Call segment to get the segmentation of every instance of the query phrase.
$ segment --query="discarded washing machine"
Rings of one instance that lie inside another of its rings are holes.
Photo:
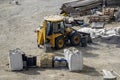
[[[83,57],[81,52],[75,48],[67,48],[69,49],[64,49],[64,55],[68,63],[68,67],[70,71],[79,71],[83,69]]]
[[[13,70],[11,71],[16,70],[22,70],[23,68],[22,54],[20,53],[18,49],[14,50],[10,50],[9,53],[9,64],[10,70]]]

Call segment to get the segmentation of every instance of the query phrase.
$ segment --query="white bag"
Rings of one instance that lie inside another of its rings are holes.
[[[64,55],[68,63],[69,70],[72,71],[78,71],[83,69],[83,58],[82,53],[78,50],[74,48],[70,48],[68,49],[64,49]]]

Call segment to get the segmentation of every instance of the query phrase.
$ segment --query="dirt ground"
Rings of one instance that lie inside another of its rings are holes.
[[[83,48],[79,46],[75,48],[77,48],[83,53],[84,59],[84,67],[83,71],[79,72],[69,72],[69,70],[67,69],[49,69],[35,68],[31,68],[25,71],[16,72],[12,72],[8,70],[8,65],[7,67],[8,61],[8,56],[9,50],[13,49],[18,48],[22,49],[26,54],[35,55],[41,55],[43,52],[44,54],[43,49],[41,49],[37,48],[36,37],[36,35],[34,31],[38,26],[42,20],[43,17],[49,15],[55,14],[59,14],[59,9],[62,3],[67,2],[72,0],[19,0],[20,5],[10,4],[9,5],[10,0],[0,0],[0,80],[103,80],[102,72],[100,72],[104,69],[111,70],[113,70],[120,74],[120,47],[118,44],[114,43],[109,43],[97,40],[91,44],[87,45],[89,46],[85,48]],[[120,24],[120,23],[110,23],[112,24],[108,24],[107,27],[118,27]],[[63,50],[56,50],[58,51],[53,51],[54,54],[63,54]],[[117,79],[120,80],[119,76]]]

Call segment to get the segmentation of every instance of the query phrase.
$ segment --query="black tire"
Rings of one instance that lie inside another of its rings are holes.
[[[40,45],[38,45],[38,48],[40,48]]]
[[[73,34],[70,38],[70,41],[73,46],[76,46],[80,44],[80,35],[77,33]]]
[[[61,36],[57,38],[56,37],[55,43],[55,47],[56,49],[60,49],[64,47],[64,42],[65,44],[64,37],[65,36]]]

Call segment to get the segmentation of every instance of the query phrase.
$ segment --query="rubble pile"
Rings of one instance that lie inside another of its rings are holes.
[[[90,33],[90,35],[93,40],[93,41],[98,42],[102,42],[110,44],[116,44],[118,48],[120,45],[120,27],[116,27],[116,28],[107,29],[103,28],[104,29],[99,29],[85,28],[80,29],[77,31],[87,32],[85,33]]]
[[[120,36],[111,36],[109,37],[103,37],[95,38],[94,41],[104,42],[107,43],[112,44],[116,44],[120,45],[119,41],[120,43]]]
[[[115,27],[117,28],[108,29],[102,28],[104,29],[98,29],[86,28],[82,28],[77,31],[88,33],[90,33],[91,38],[104,37],[116,36],[120,36],[120,27]]]

